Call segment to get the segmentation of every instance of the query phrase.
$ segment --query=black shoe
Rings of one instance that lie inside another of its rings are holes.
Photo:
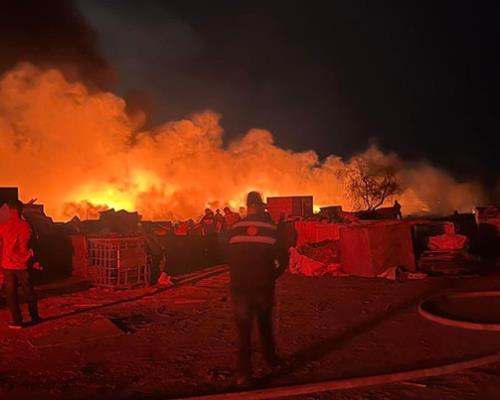
[[[40,316],[38,316],[33,318],[32,317],[30,324],[31,325],[36,325],[44,321],[43,320]]]
[[[281,366],[285,364],[285,360],[283,358],[276,354],[266,358],[266,360],[267,364],[271,367],[277,367]]]

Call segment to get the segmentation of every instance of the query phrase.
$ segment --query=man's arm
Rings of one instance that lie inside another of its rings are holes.
[[[33,252],[29,245],[31,236],[32,234],[32,230],[28,223],[22,225],[22,227],[19,231],[18,237],[19,243],[19,256],[24,258],[26,262],[33,257]]]
[[[288,250],[285,238],[284,231],[281,226],[278,225],[277,234],[277,241],[275,247],[275,255],[278,265],[276,272],[277,277],[281,276],[285,272],[288,267],[289,263],[289,257]]]

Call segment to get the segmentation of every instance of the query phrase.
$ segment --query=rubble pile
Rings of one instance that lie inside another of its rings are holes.
[[[469,240],[466,236],[453,233],[447,233],[440,235],[432,236],[428,238],[428,249],[421,253],[418,263],[420,269],[430,274],[445,275],[469,274],[475,267],[478,261],[477,257],[470,254],[468,250],[469,246]]]
[[[339,263],[339,241],[322,241],[324,242],[306,244],[298,249],[299,253],[312,259],[324,263]]]
[[[419,259],[418,264],[419,269],[431,275],[455,275],[471,273],[476,267],[478,262],[478,257],[471,255],[467,250],[464,249],[460,250],[427,250],[422,253]]]
[[[290,272],[301,275],[308,276],[322,276],[327,275],[338,276],[342,275],[339,257],[339,245],[338,241],[325,241],[320,243],[307,244],[297,248],[294,247],[290,248]]]

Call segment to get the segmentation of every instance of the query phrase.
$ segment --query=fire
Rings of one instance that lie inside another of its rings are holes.
[[[351,207],[336,173],[350,163],[332,155],[321,161],[314,151],[296,152],[281,148],[275,144],[271,133],[263,129],[253,129],[234,141],[225,144],[220,114],[210,111],[204,111],[182,120],[169,122],[148,131],[142,130],[138,124],[141,118],[131,118],[126,112],[125,100],[109,92],[91,92],[80,82],[68,82],[57,69],[43,70],[29,64],[21,64],[0,78],[0,176],[2,185],[19,186],[22,199],[37,198],[46,205],[47,213],[58,220],[66,220],[77,214],[84,218],[95,216],[98,211],[108,208],[136,210],[146,219],[182,219],[199,217],[205,207],[221,208],[227,205],[237,210],[244,205],[245,194],[251,190],[259,190],[267,196],[290,195],[313,195],[316,205],[343,205],[347,210]],[[402,164],[399,175],[405,191],[398,197],[405,213],[425,211],[448,212],[455,210],[469,210],[481,200],[481,188],[471,183],[458,183],[445,173],[424,162],[412,165],[402,162],[395,154],[385,154],[373,146],[362,153],[367,157],[379,157]]]

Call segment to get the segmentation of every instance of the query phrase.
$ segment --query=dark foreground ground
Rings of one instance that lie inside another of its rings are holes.
[[[0,308],[0,400],[37,399],[140,398],[162,399],[233,390],[234,338],[227,274],[223,274],[152,295],[152,289],[116,292],[91,289],[61,294],[61,289],[48,287],[42,290],[41,314],[51,319],[40,325],[19,331],[10,331],[6,326],[8,317],[6,308]],[[293,355],[295,360],[288,370],[273,372],[266,368],[256,350],[254,359],[257,373],[263,386],[275,386],[391,372],[438,365],[472,358],[500,351],[500,333],[473,331],[441,326],[420,317],[415,309],[421,299],[447,289],[500,289],[500,277],[454,278],[429,278],[424,280],[397,282],[380,279],[346,278],[310,278],[285,274],[278,284],[276,328],[279,348],[284,355]],[[443,376],[359,389],[313,394],[293,399],[500,399],[500,364]],[[492,301],[480,307],[485,313],[498,314],[499,302]],[[144,296],[131,301],[126,300],[140,295]],[[114,301],[113,306],[101,306]]]

